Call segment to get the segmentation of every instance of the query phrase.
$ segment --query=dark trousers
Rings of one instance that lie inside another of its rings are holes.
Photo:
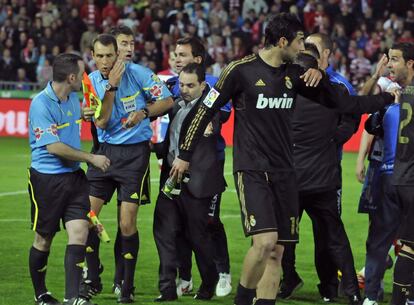
[[[398,201],[395,187],[391,183],[392,174],[381,174],[379,182],[380,186],[378,202],[378,206],[376,210],[370,212],[369,217],[370,222],[368,232],[368,237],[366,243],[365,281],[365,295],[371,300],[376,300],[380,289],[380,283],[384,275],[386,267],[386,260],[388,253],[393,241],[397,236],[399,226],[401,217],[401,208]]]
[[[154,223],[153,232],[160,260],[159,273],[159,289],[162,294],[176,294],[176,279],[178,262],[178,236],[184,235],[190,243],[191,249],[195,254],[197,264],[202,282],[199,290],[210,293],[214,292],[218,277],[213,259],[213,253],[211,239],[211,234],[209,234],[207,229],[208,223],[208,215],[210,206],[211,198],[196,198],[190,194],[185,184],[183,184],[181,190],[181,194],[172,200],[168,199],[161,191],[158,197],[154,213]]]
[[[300,216],[305,210],[311,219],[314,234],[315,250],[315,265],[320,282],[318,286],[320,294],[325,297],[334,298],[337,296],[338,285],[337,274],[338,268],[342,273],[342,281],[344,294],[348,296],[359,295],[359,291],[357,279],[354,266],[354,262],[350,244],[338,211],[337,189],[317,193],[299,192],[299,196]],[[282,262],[283,274],[283,279],[286,284],[293,283],[298,275],[295,269],[295,244],[285,245],[285,249]]]
[[[220,194],[214,196],[211,202],[208,217],[208,231],[211,235],[213,246],[213,258],[218,273],[230,273],[230,265],[227,241],[225,230],[223,224],[220,219],[220,204],[222,195]],[[179,236],[179,277],[188,281],[191,279],[192,259],[192,254],[191,245],[185,236]]]

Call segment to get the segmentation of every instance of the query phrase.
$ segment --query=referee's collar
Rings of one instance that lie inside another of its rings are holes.
[[[52,81],[49,81],[47,87],[45,89],[45,94],[53,101],[59,103],[60,101],[53,89],[52,85]]]

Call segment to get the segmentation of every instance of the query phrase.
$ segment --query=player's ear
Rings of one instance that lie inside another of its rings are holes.
[[[194,57],[194,62],[198,64],[201,64],[202,60],[202,57],[201,56],[198,56]]]
[[[410,60],[412,59],[408,60],[406,64],[409,69],[414,69],[414,60]]]
[[[278,47],[282,48],[286,47],[289,43],[286,37],[281,37],[278,42],[277,45]]]
[[[70,83],[76,81],[76,75],[73,73],[72,73],[68,75],[68,82]]]

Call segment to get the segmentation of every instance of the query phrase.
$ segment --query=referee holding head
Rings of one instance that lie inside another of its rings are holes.
[[[100,113],[95,115],[94,122],[96,126],[99,144],[98,152],[109,156],[113,162],[107,173],[103,174],[90,167],[87,174],[91,186],[90,191],[91,208],[98,214],[105,202],[109,202],[115,190],[117,190],[117,199],[121,202],[119,223],[121,232],[121,245],[124,269],[121,292],[118,303],[132,303],[134,296],[134,276],[138,253],[139,240],[136,222],[139,205],[150,203],[149,182],[149,160],[150,152],[149,141],[152,135],[149,118],[166,112],[173,104],[170,92],[152,71],[142,66],[131,63],[125,63],[123,59],[118,58],[118,48],[116,38],[109,34],[101,34],[92,43],[92,54],[96,63],[98,70],[91,73],[89,77],[98,96],[102,101],[102,107]],[[88,240],[88,246],[91,250],[87,252],[88,278],[83,284],[83,289],[89,295],[95,294],[102,289],[99,277],[99,239],[95,232],[91,230]]]

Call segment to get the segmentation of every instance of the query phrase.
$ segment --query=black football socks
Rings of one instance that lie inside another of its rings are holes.
[[[37,249],[33,247],[31,247],[29,255],[29,266],[32,282],[35,292],[35,296],[37,297],[47,292],[45,281],[47,267],[48,257],[50,252],[44,252]]]
[[[82,245],[67,245],[66,249],[65,258],[65,280],[66,278],[65,287],[65,299],[70,299],[79,296],[79,288],[82,276],[83,269],[85,264],[85,252],[86,246]]]

